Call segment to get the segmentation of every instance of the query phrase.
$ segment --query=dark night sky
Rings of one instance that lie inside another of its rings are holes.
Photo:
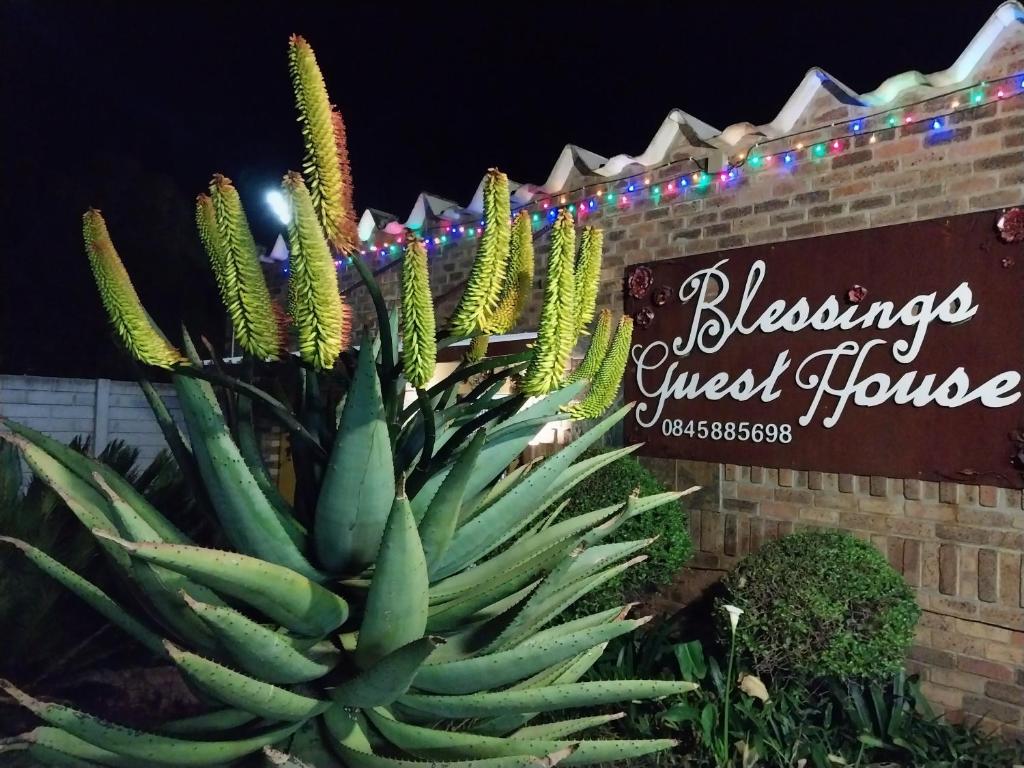
[[[996,7],[995,0],[947,2],[757,3],[573,3],[468,5],[433,3],[408,8],[382,3],[217,2],[0,0],[0,45],[3,173],[0,269],[0,372],[63,375],[124,375],[107,334],[80,242],[79,216],[88,204],[102,209],[143,300],[172,337],[181,317],[197,330],[215,330],[220,322],[213,287],[192,229],[192,201],[214,171],[225,172],[239,184],[259,239],[270,242],[276,231],[261,197],[302,156],[286,65],[287,36],[299,31],[314,45],[330,91],[348,125],[358,210],[370,205],[405,216],[421,189],[467,202],[486,167],[498,165],[516,180],[542,182],[564,143],[571,142],[605,155],[641,152],[670,108],[679,107],[719,128],[738,121],[762,122],[773,118],[807,69],[818,65],[858,92],[874,89],[885,77],[910,69],[932,72],[949,66]]]

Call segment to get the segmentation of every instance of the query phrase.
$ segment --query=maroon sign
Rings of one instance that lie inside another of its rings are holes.
[[[625,398],[638,404],[625,423],[628,442],[644,442],[646,455],[740,464],[1023,487],[1015,461],[1024,406],[1022,372],[1024,349],[1024,282],[1022,246],[999,240],[995,211],[649,263],[626,269],[625,311],[635,318],[633,346],[625,383]]]

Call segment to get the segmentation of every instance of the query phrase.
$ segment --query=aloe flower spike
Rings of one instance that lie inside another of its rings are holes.
[[[534,273],[534,254],[532,229],[529,214],[525,211],[520,211],[513,222],[503,291],[499,304],[492,317],[491,328],[493,333],[506,333],[514,329],[531,295]]]
[[[437,352],[434,308],[429,282],[427,253],[422,240],[416,237],[411,237],[406,248],[402,265],[401,301],[402,315],[402,358],[405,377],[416,389],[425,387],[434,374]]]
[[[575,264],[576,286],[576,336],[578,337],[590,323],[594,315],[600,277],[603,243],[603,231],[592,227],[586,227],[582,233],[580,251]]]
[[[144,364],[169,369],[185,361],[180,351],[170,344],[151,319],[141,303],[129,276],[111,240],[104,220],[99,210],[91,209],[83,215],[83,237],[92,272],[105,309],[116,333],[130,354]]]
[[[260,359],[279,357],[282,348],[277,318],[258,257],[256,244],[252,234],[237,191],[227,177],[216,174],[210,184],[210,196],[199,195],[196,205],[196,219],[201,239],[208,253],[222,299],[231,319],[236,338],[243,349]]]
[[[523,380],[523,391],[529,395],[542,395],[561,386],[566,368],[575,342],[575,321],[573,314],[575,308],[573,264],[575,245],[574,221],[568,211],[563,209],[554,223],[551,234],[547,278],[538,332],[531,359]]]
[[[570,384],[584,379],[589,380],[595,376],[607,352],[612,336],[612,311],[604,308],[600,313],[594,328],[588,348],[582,361],[570,376],[567,382]]]
[[[318,220],[332,246],[339,252],[350,253],[356,249],[358,238],[352,195],[351,174],[344,122],[340,113],[331,105],[325,83],[312,48],[303,37],[294,34],[289,40],[289,67],[306,150],[303,166],[313,206]]]
[[[471,336],[487,330],[498,305],[504,284],[510,240],[510,201],[507,175],[496,169],[490,169],[484,181],[483,200],[485,227],[479,239],[477,253],[463,293],[449,323],[452,333],[462,336]]]
[[[292,172],[285,176],[283,187],[291,201],[293,214],[289,229],[290,267],[289,292],[289,309],[297,335],[299,352],[303,360],[322,370],[331,369],[342,350],[348,346],[350,324],[347,310],[340,297],[335,264],[317,221],[310,194],[299,174]]]
[[[574,418],[581,419],[597,418],[609,408],[615,400],[628,360],[631,342],[633,326],[632,318],[625,316],[620,319],[615,335],[597,372],[593,377],[590,389],[582,400],[566,409]]]

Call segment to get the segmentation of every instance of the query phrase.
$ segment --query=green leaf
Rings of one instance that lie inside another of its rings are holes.
[[[395,496],[394,468],[389,431],[386,421],[380,383],[370,344],[365,338],[360,346],[358,366],[346,401],[337,435],[318,498],[314,530],[317,553],[322,563],[332,571],[355,573],[374,562]]]
[[[694,682],[702,680],[707,675],[707,666],[700,641],[690,641],[690,642],[673,645],[673,651],[683,679]]]
[[[422,638],[427,625],[428,605],[428,585],[426,564],[420,539],[404,489],[399,490],[400,495],[394,499],[391,513],[388,517],[368,594],[355,654],[356,663],[364,669],[406,644]]]

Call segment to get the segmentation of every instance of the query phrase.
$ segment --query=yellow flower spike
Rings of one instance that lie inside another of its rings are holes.
[[[483,360],[486,354],[490,339],[490,335],[481,335],[473,337],[464,356],[464,360],[468,365]]]
[[[575,307],[573,266],[575,250],[575,234],[573,218],[566,209],[562,209],[552,228],[544,297],[537,337],[530,362],[523,381],[522,391],[529,395],[542,395],[560,386],[575,342],[575,321],[573,314]]]
[[[169,343],[153,322],[142,305],[129,276],[111,240],[104,219],[98,210],[91,209],[83,215],[83,235],[85,247],[96,284],[104,307],[117,334],[130,354],[136,359],[145,364],[167,369],[186,361],[178,349]]]
[[[228,178],[218,174],[211,180],[209,196],[199,195],[196,205],[196,219],[201,239],[210,258],[222,300],[229,313],[237,340],[243,349],[260,359],[277,358],[282,350],[278,322],[257,253],[257,249],[237,191]]]
[[[318,222],[309,191],[298,173],[290,172],[284,177],[283,188],[290,199],[293,213],[289,229],[290,266],[289,293],[289,309],[297,335],[298,349],[302,359],[319,369],[330,369],[348,343],[350,328],[348,313],[341,300],[335,264]]]
[[[566,408],[569,414],[575,419],[592,419],[598,417],[611,406],[615,399],[625,371],[629,356],[633,326],[633,319],[624,315],[620,320],[609,349],[592,381],[591,387],[587,394],[581,401]]]
[[[577,338],[590,323],[594,315],[600,277],[603,243],[603,231],[592,227],[586,227],[582,234],[580,251],[575,264],[576,290],[576,334]]]
[[[584,379],[589,380],[595,376],[607,352],[612,335],[612,310],[604,309],[600,313],[596,324],[586,353],[582,361],[570,376],[566,383],[570,384]]]
[[[470,336],[488,330],[492,318],[497,308],[504,284],[510,240],[510,201],[507,175],[496,169],[490,169],[485,179],[483,193],[484,220],[485,226],[479,240],[476,257],[463,293],[450,320],[450,329],[455,335]]]
[[[429,282],[428,261],[424,242],[417,237],[410,237],[403,259],[401,280],[402,358],[405,378],[415,388],[424,388],[434,375],[437,353],[434,307]]]
[[[503,292],[497,308],[490,322],[492,333],[507,333],[514,329],[531,295],[534,272],[534,253],[532,228],[529,214],[525,211],[520,211],[513,222]]]
[[[350,253],[355,250],[358,241],[356,220],[353,206],[350,168],[345,127],[340,113],[331,105],[325,83],[312,48],[303,37],[294,34],[289,41],[289,65],[306,151],[303,166],[314,210],[326,236],[335,249],[343,253]]]

